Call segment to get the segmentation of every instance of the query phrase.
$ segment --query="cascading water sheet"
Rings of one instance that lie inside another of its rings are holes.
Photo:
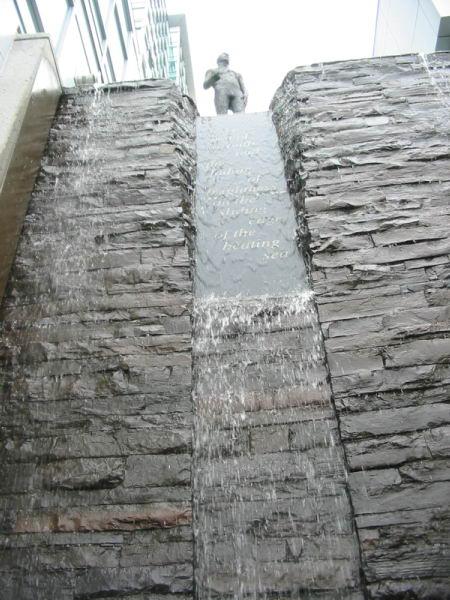
[[[320,333],[311,293],[306,286],[304,262],[298,250],[294,212],[287,189],[276,134],[269,113],[199,118],[197,126],[198,173],[195,210],[196,248],[194,325],[194,394],[195,420],[193,480],[196,596],[198,600],[287,598],[358,599],[358,559],[347,495],[344,461],[336,442],[337,425],[330,399]]]

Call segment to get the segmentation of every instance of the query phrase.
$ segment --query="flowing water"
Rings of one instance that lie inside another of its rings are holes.
[[[2,409],[3,475],[7,482],[2,491],[2,527],[20,527],[21,515],[38,514],[54,507],[62,511],[71,502],[71,491],[49,483],[47,455],[57,455],[59,436],[61,442],[84,418],[89,402],[82,398],[83,390],[76,388],[84,373],[89,371],[93,362],[90,356],[80,361],[77,351],[85,342],[82,334],[89,308],[102,292],[103,276],[99,268],[105,259],[101,246],[105,208],[108,202],[102,177],[105,142],[114,132],[109,95],[100,89],[79,95],[76,103],[70,95],[63,102],[77,104],[76,110],[61,110],[50,134],[50,144],[42,163],[43,177],[38,178],[30,203],[3,307],[1,328],[0,379],[3,395]],[[33,549],[42,539],[29,537],[14,568],[23,570],[25,575],[18,576],[14,570],[4,593],[6,597],[58,600],[71,597],[69,578],[49,573],[44,566],[46,560],[62,566],[59,546]],[[71,328],[74,342],[59,343]],[[12,540],[20,547],[20,540]]]
[[[357,581],[357,560],[343,457],[336,443],[337,425],[331,404],[321,338],[312,295],[307,283],[304,263],[298,249],[299,242],[293,208],[286,187],[277,138],[269,113],[200,118],[197,125],[198,174],[196,197],[196,249],[194,331],[194,398],[195,412],[194,477],[194,529],[196,548],[196,592],[198,600],[217,598],[348,598]]]
[[[292,598],[350,599],[358,581],[358,565],[343,458],[337,441],[337,425],[330,398],[320,332],[312,294],[308,287],[295,217],[284,179],[283,165],[270,113],[200,119],[198,125],[198,175],[196,205],[196,250],[194,328],[194,398],[195,402],[194,485],[195,577],[197,600]],[[12,438],[40,440],[57,436],[66,429],[61,401],[68,396],[69,412],[84,417],[95,410],[96,395],[78,384],[84,372],[88,378],[92,359],[68,360],[59,353],[50,373],[48,363],[61,328],[73,329],[75,335],[95,318],[95,298],[104,294],[102,264],[109,258],[104,248],[104,224],[118,218],[117,207],[109,208],[102,178],[111,176],[103,162],[103,146],[111,142],[115,126],[107,93],[86,95],[86,106],[53,134],[58,140],[57,152],[46,159],[47,189],[36,188],[25,226],[15,273],[20,274],[21,261],[33,260],[36,284],[16,294],[21,278],[13,278],[3,327],[10,382],[8,412],[23,414],[19,430],[11,430]],[[13,465],[17,478],[10,486],[28,492],[21,507],[25,513],[39,512],[47,501],[63,511],[71,495],[62,486],[47,494],[41,468],[34,469],[29,476]],[[40,564],[28,561],[29,578],[19,586],[45,590],[46,598],[72,597],[63,580],[44,581]],[[5,514],[15,514],[17,497],[4,499]],[[64,186],[59,184],[60,173],[64,171]],[[56,546],[52,560],[58,562]]]
[[[426,72],[431,85],[437,95],[439,103],[444,110],[443,119],[444,124],[448,123],[447,112],[450,107],[450,90],[448,74],[448,53],[434,53],[430,55],[422,53],[418,55]],[[433,112],[433,119],[439,118],[440,114],[438,111],[436,115]]]

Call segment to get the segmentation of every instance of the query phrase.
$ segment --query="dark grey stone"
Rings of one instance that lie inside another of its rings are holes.
[[[114,488],[123,483],[125,475],[125,461],[121,458],[85,458],[80,460],[75,459],[63,460],[50,464],[41,469],[42,474],[38,472],[42,477],[44,488],[51,490],[63,489],[70,490],[80,490],[110,488]]]
[[[195,108],[167,81],[150,81],[137,86],[114,87],[109,93],[64,95],[51,131],[48,147],[32,198],[1,312],[0,376],[3,386],[1,457],[4,469],[0,487],[3,505],[1,545],[3,599],[73,600],[134,594],[136,598],[192,598],[192,535],[188,507],[190,503],[191,387],[190,305],[192,300],[188,222],[195,167],[193,139]],[[182,461],[179,474],[169,471]]]
[[[369,598],[378,600],[396,598],[438,599],[448,597],[448,497],[450,493],[448,441],[449,356],[448,269],[449,194],[447,103],[450,57],[449,53],[418,56],[386,57],[299,67],[288,74],[272,103],[288,178],[300,219],[310,237],[309,251],[311,272],[322,327],[339,423],[350,472],[351,495],[361,544],[362,566]]]

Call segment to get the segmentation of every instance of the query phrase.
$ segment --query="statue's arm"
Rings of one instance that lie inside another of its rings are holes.
[[[237,74],[237,78],[240,88],[242,92],[243,98],[246,105],[247,103],[248,97],[248,93],[245,86],[242,75],[241,74]]]
[[[205,75],[205,79],[203,85],[204,89],[208,89],[209,88],[220,79],[220,76],[215,68],[207,71]]]

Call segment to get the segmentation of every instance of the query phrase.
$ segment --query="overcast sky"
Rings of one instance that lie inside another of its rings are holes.
[[[296,66],[319,62],[372,56],[377,0],[170,0],[166,0],[169,13],[182,13],[186,15],[197,97],[197,105],[202,115],[214,114],[213,93],[211,89],[204,91],[202,85],[206,69],[216,67],[216,57],[223,52],[230,53],[230,68],[241,73],[249,93],[247,112],[267,111],[272,97],[287,72]]]

